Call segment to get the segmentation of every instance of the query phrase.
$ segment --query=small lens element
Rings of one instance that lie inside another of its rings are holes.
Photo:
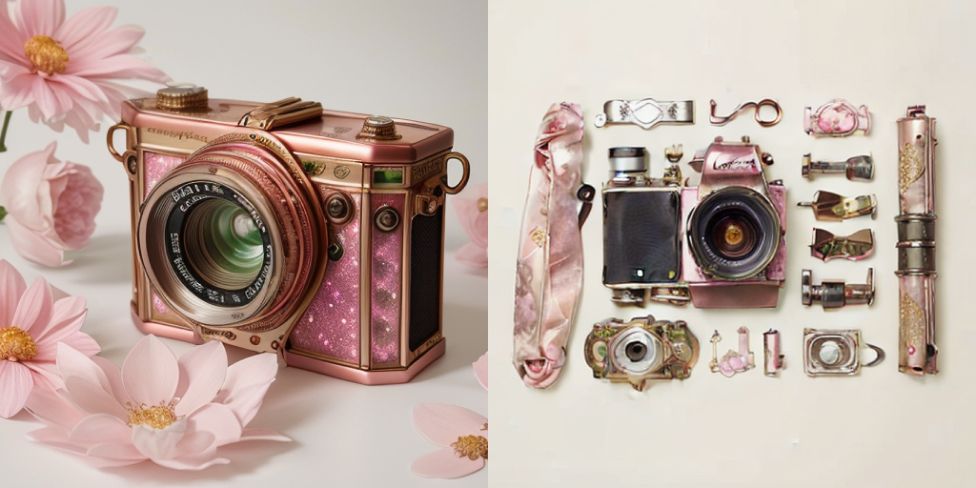
[[[388,232],[392,231],[398,226],[400,219],[399,215],[396,210],[390,207],[383,207],[377,211],[375,218],[375,222],[378,228],[383,231]]]

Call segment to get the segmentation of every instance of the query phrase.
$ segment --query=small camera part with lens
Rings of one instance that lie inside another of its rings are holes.
[[[727,142],[719,138],[704,151],[697,154],[690,165],[702,174],[699,186],[683,186],[682,179],[650,177],[646,151],[639,147],[614,147],[609,152],[610,178],[603,188],[604,232],[604,256],[603,283],[613,291],[612,301],[641,304],[649,300],[681,305],[690,302],[701,308],[730,308],[775,307],[785,275],[785,189],[780,181],[766,182],[763,167],[772,163],[772,158],[744,137],[741,142]]]
[[[801,173],[804,178],[811,179],[818,174],[844,174],[849,181],[872,181],[874,173],[873,157],[869,155],[852,156],[845,161],[814,161],[809,153],[803,155],[802,162]]]
[[[813,284],[812,271],[808,269],[801,270],[801,289],[803,305],[810,306],[818,301],[826,309],[834,309],[853,304],[863,304],[872,305],[875,293],[874,274],[873,268],[869,268],[865,284],[847,284],[841,280],[825,280],[819,285]]]
[[[738,350],[729,349],[721,359],[718,358],[718,343],[721,342],[721,336],[716,329],[711,337],[712,351],[712,356],[709,366],[711,372],[716,373],[720,373],[726,377],[731,377],[738,373],[742,373],[755,367],[755,361],[754,354],[751,350],[749,345],[750,337],[748,328],[744,326],[738,328]]]
[[[637,391],[643,391],[648,380],[684,379],[689,377],[699,355],[699,342],[684,321],[674,321],[657,320],[652,316],[635,318],[625,323],[618,319],[610,319],[595,325],[585,341],[585,360],[592,370],[595,378],[607,379],[613,382],[629,382]]]
[[[880,347],[863,343],[859,329],[836,330],[805,328],[804,333],[804,369],[806,374],[813,377],[820,376],[856,375],[861,367],[870,367],[881,363],[885,357],[884,351]],[[860,358],[860,350],[863,345],[875,351],[875,359],[863,365]]]
[[[872,219],[876,217],[877,207],[877,199],[874,194],[857,196],[848,198],[838,194],[826,191],[817,191],[814,196],[813,201],[798,202],[796,206],[811,207],[817,221],[838,221],[871,214]]]

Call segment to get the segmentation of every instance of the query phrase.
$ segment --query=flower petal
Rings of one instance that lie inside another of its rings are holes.
[[[25,407],[33,416],[46,424],[67,429],[75,425],[84,417],[84,413],[79,410],[62,394],[49,388],[35,388],[32,392]]]
[[[187,458],[160,460],[153,460],[155,463],[167,468],[179,470],[198,471],[208,468],[215,465],[226,464],[230,463],[230,459],[214,457],[209,459],[195,459]]]
[[[189,430],[209,432],[214,436],[216,445],[221,446],[239,441],[242,434],[242,426],[234,413],[228,406],[217,403],[211,403],[204,406],[188,417]]]
[[[106,443],[94,445],[87,450],[87,455],[113,462],[110,466],[123,466],[137,463],[147,460],[146,456],[142,455],[131,443],[119,444]]]
[[[475,376],[482,388],[488,391],[488,363],[487,358],[488,354],[486,351],[478,360],[472,364]]]
[[[92,383],[100,386],[105,392],[112,393],[111,385],[104,371],[90,356],[81,351],[77,350],[69,345],[60,343],[57,347],[56,359],[56,363],[61,376],[65,381],[71,378],[80,378]]]
[[[134,446],[144,455],[155,462],[162,459],[168,459],[177,454],[174,450],[179,442],[184,436],[187,426],[185,421],[177,421],[166,428],[161,430],[139,425],[132,427],[132,441]]]
[[[32,0],[18,2],[15,16],[21,29],[27,36],[44,35],[50,36],[63,24],[65,15],[65,8],[63,0]]]
[[[14,361],[0,360],[0,417],[9,418],[22,410],[28,399],[34,384],[30,370],[24,365]]]
[[[35,328],[32,335],[37,342],[49,342],[55,344],[65,337],[80,330],[86,316],[87,311],[86,300],[80,297],[69,296],[59,299],[53,303],[50,319],[39,327]]]
[[[116,364],[111,361],[99,356],[92,356],[90,359],[102,370],[106,377],[110,388],[108,389],[119,402],[121,404],[132,403],[125,390],[121,375],[121,370]]]
[[[66,50],[74,56],[83,41],[90,41],[96,38],[110,27],[115,20],[118,11],[115,7],[97,6],[84,9],[76,13],[66,20],[55,33],[53,37],[59,41]]]
[[[26,284],[23,278],[17,270],[6,260],[0,259],[0,325],[5,326],[12,323],[13,316],[21,297],[26,289]]]
[[[121,419],[128,418],[128,414],[123,407],[110,393],[106,391],[97,383],[78,377],[70,377],[65,379],[65,387],[69,397],[78,408],[90,414],[106,413],[117,417]]]
[[[228,368],[227,375],[224,385],[217,396],[217,402],[225,404],[231,408],[240,421],[242,426],[246,426],[254,417],[260,408],[265,394],[276,376],[278,369],[277,357],[272,354],[264,353],[249,357],[235,363]]]
[[[53,157],[58,145],[54,141],[41,150],[32,152],[23,156],[10,165],[6,172],[0,185],[0,197],[2,202],[9,214],[24,225],[30,225],[32,229],[40,229],[51,224],[51,215],[44,216],[38,196],[39,188],[46,183],[44,179],[46,167],[58,161]],[[8,100],[4,100],[6,109],[13,109]],[[8,83],[12,84],[17,80],[12,80]],[[11,88],[5,85],[5,89]]]
[[[291,442],[293,440],[286,436],[272,430],[263,428],[247,428],[243,430],[240,440],[240,442],[255,441]]]
[[[485,467],[485,460],[481,458],[474,460],[459,456],[450,448],[445,448],[427,454],[416,460],[411,467],[412,471],[419,476],[428,478],[452,479],[469,475]]]
[[[35,326],[42,327],[50,321],[53,305],[52,291],[48,283],[42,278],[37,278],[21,297],[10,324],[30,333]]]
[[[180,398],[180,402],[176,405],[175,412],[179,417],[190,414],[202,406],[212,402],[225,380],[228,368],[226,351],[222,343],[218,341],[210,341],[202,345],[197,346],[179,358],[180,378],[180,384],[177,389],[177,394]]]
[[[140,340],[127,355],[122,367],[122,378],[127,394],[135,404],[157,405],[170,402],[174,397],[179,380],[179,367],[176,359],[171,350],[156,337],[149,335]]]
[[[43,341],[38,343],[38,352],[33,361],[47,361],[54,362],[57,354],[57,347],[63,345],[69,346],[81,353],[90,357],[99,353],[101,349],[99,344],[91,337],[87,334],[79,331],[65,337],[60,338],[56,344],[49,339]]]
[[[22,257],[35,263],[50,267],[58,267],[70,264],[72,260],[65,260],[63,248],[56,247],[53,243],[20,224],[16,219],[9,215],[3,222],[8,229],[11,242],[14,248]]]
[[[68,437],[70,441],[82,445],[89,445],[106,443],[115,444],[123,444],[128,443],[131,436],[131,428],[122,420],[114,416],[105,414],[94,414],[84,418],[71,429]]]
[[[416,406],[413,413],[414,424],[419,431],[431,441],[442,446],[447,446],[454,442],[462,435],[484,435],[478,434],[487,422],[485,417],[470,410],[456,405],[433,403],[424,403]]]

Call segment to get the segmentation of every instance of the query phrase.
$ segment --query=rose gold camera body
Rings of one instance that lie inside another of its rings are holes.
[[[166,87],[153,98],[129,100],[122,106],[122,121],[108,132],[109,152],[124,165],[130,180],[134,258],[133,319],[143,332],[194,342],[217,340],[256,351],[283,353],[286,364],[365,384],[405,383],[445,352],[442,323],[444,205],[446,195],[459,192],[468,180],[468,161],[452,151],[453,131],[446,127],[414,121],[323,110],[318,103],[291,98],[268,104],[208,98],[206,90],[195,86]],[[447,164],[452,158],[462,163],[463,175],[455,186],[447,184]],[[118,129],[126,133],[125,152],[116,151],[113,142]]]

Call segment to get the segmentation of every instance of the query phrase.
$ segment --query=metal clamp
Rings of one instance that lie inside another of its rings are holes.
[[[843,99],[835,99],[822,105],[814,112],[809,106],[805,108],[804,117],[804,129],[806,133],[815,137],[844,137],[852,135],[860,130],[867,136],[871,127],[871,115],[865,104],[857,107]]]
[[[858,261],[870,257],[874,251],[875,244],[873,231],[869,229],[863,229],[847,236],[837,236],[826,230],[814,227],[812,241],[810,247],[812,256],[826,262],[842,258],[851,261]]]
[[[819,285],[813,285],[812,280],[812,271],[804,268],[801,272],[801,289],[803,305],[810,306],[816,302],[820,302],[824,309],[840,308],[846,305],[857,304],[863,304],[872,305],[875,293],[874,278],[874,269],[869,267],[866,284],[847,284],[841,280],[825,280]]]
[[[803,154],[801,175],[805,178],[810,179],[816,174],[845,174],[848,180],[855,181],[869,181],[873,179],[874,172],[873,159],[872,155],[862,155],[850,157],[845,161],[813,161],[810,153]]]
[[[838,194],[826,191],[818,191],[814,194],[813,201],[798,202],[796,206],[811,207],[817,221],[839,221],[860,216],[869,215],[876,219],[877,205],[877,199],[874,194],[857,196],[848,198]]]
[[[609,124],[633,124],[645,129],[650,129],[661,123],[676,124],[694,124],[694,100],[678,101],[658,101],[651,98],[633,100],[610,100],[604,103],[603,112],[595,116],[594,123],[596,127],[603,127]]]
[[[741,112],[754,108],[754,119],[761,127],[771,127],[779,123],[782,118],[782,110],[778,102],[772,99],[766,98],[757,102],[751,101],[739,104],[729,115],[723,116],[716,115],[717,102],[713,99],[710,100],[710,124],[718,126],[723,126],[735,119]],[[775,111],[775,116],[771,119],[763,119],[761,115],[761,108],[765,106],[770,107]]]
[[[885,351],[877,346],[868,343],[864,343],[859,329],[833,330],[829,329],[814,329],[806,328],[804,332],[804,371],[810,377],[825,376],[856,375],[862,367],[871,367],[880,364],[885,358]],[[860,356],[862,344],[875,352],[875,358],[868,363],[862,364]]]

